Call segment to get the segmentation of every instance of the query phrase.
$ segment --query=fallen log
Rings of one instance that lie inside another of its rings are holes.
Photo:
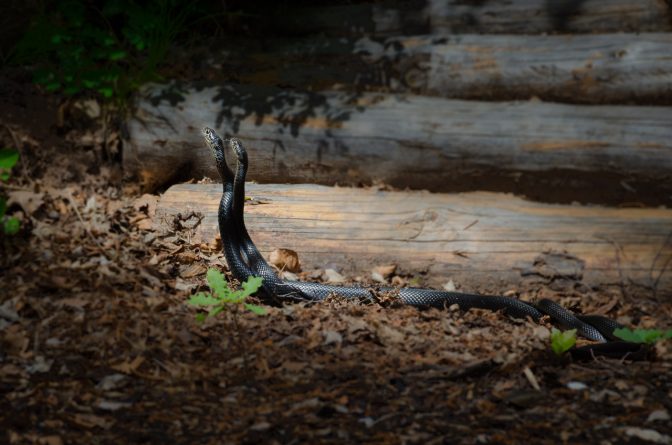
[[[382,94],[301,93],[255,87],[225,86],[215,88],[173,87],[149,87],[137,106],[137,113],[129,123],[130,143],[125,147],[124,161],[127,171],[138,173],[148,187],[180,178],[217,176],[209,153],[203,144],[199,129],[204,125],[213,126],[223,134],[239,136],[249,149],[250,165],[249,179],[260,182],[310,182],[328,184],[357,184],[381,181],[397,187],[424,188],[434,191],[501,190],[524,194],[532,198],[560,202],[611,202],[638,201],[654,205],[670,203],[672,199],[672,113],[665,107],[597,106],[560,105],[536,102],[502,102],[492,103]]]
[[[599,104],[672,104],[672,58],[666,56],[672,46],[672,34],[644,34],[557,35],[535,36],[494,35],[414,36],[376,40],[368,38],[356,39],[313,38],[296,40],[250,41],[236,45],[234,53],[227,47],[227,72],[243,83],[272,86],[276,85],[313,90],[329,89],[340,84],[362,89],[407,92],[451,98],[485,100],[526,100],[535,96],[545,101]]]
[[[432,0],[422,1],[413,0],[400,2],[374,2],[343,5],[297,6],[289,9],[287,4],[278,5],[278,10],[266,14],[268,21],[262,23],[265,30],[274,29],[276,33],[288,35],[325,34],[335,36],[389,36],[413,33],[444,34],[451,33],[488,33],[508,34],[631,32],[666,32],[672,30],[669,4],[659,0],[581,0],[575,1],[553,0],[499,0],[477,1],[451,0]],[[282,14],[284,20],[276,20],[278,14]]]
[[[246,224],[260,251],[266,256],[275,248],[289,248],[298,252],[305,271],[335,265],[351,276],[368,276],[374,266],[395,263],[402,273],[426,272],[430,285],[439,286],[449,280],[468,289],[488,287],[500,289],[515,286],[526,279],[560,283],[582,281],[589,286],[641,286],[660,295],[672,292],[672,209],[622,209],[591,206],[540,204],[508,195],[482,192],[461,194],[434,194],[426,192],[387,192],[374,189],[335,188],[313,185],[266,185],[248,184],[246,195],[253,200],[246,207]],[[212,243],[218,232],[216,214],[221,192],[220,184],[179,184],[168,189],[158,203],[155,221],[157,226],[164,226],[178,214],[200,213],[203,217],[190,238],[192,242]]]
[[[633,1],[623,0],[583,0],[575,1],[553,0],[492,0],[469,5],[460,0],[429,0],[426,15],[431,18],[432,33],[462,32],[466,29],[473,29],[473,32],[494,33],[544,33],[549,32],[572,33],[625,32],[670,31],[672,27],[669,3],[653,0]]]

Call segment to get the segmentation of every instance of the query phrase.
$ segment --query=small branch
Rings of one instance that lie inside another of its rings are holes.
[[[615,250],[615,257],[617,265],[616,267],[618,272],[619,278],[619,282],[621,289],[621,293],[624,301],[628,301],[628,295],[626,290],[625,279],[622,269],[620,253],[622,252],[622,247],[616,242],[608,238],[604,237],[597,237],[602,239],[613,246]]]
[[[107,255],[103,247],[93,235],[90,229],[83,218],[81,214],[77,208],[75,204],[74,198],[71,191],[68,191],[68,195],[69,197],[68,201],[71,207],[74,211],[76,215],[90,239],[97,245],[102,255]]]
[[[32,189],[18,186],[16,186],[9,184],[2,184],[0,187],[3,189],[15,191],[22,191],[33,192],[33,190]]]
[[[653,279],[653,272],[655,265],[660,257],[662,253],[664,248],[672,241],[672,232],[670,232],[658,250],[658,251],[651,264],[649,275],[651,280],[653,281],[652,287],[653,297],[655,301],[657,294],[657,289],[661,278],[669,265],[672,261],[672,255],[670,255],[664,263],[663,266],[655,279]]]
[[[240,327],[238,320],[238,308],[236,307],[231,310],[234,325],[236,342],[238,346],[242,353],[243,359],[243,364],[246,374],[250,374],[249,360],[246,349],[243,344]]]
[[[13,129],[7,124],[3,122],[3,126],[7,131],[10,135],[15,146],[17,151],[19,151],[22,159],[24,158],[22,149],[23,147],[15,133]],[[23,176],[28,183],[32,186],[34,182],[30,177],[27,170],[26,164],[20,160],[19,164],[21,165]],[[9,188],[8,185],[4,187]]]

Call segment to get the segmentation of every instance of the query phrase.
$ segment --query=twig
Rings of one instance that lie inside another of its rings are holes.
[[[22,147],[15,133],[9,125],[3,122],[3,126],[7,131],[10,135],[15,146],[17,151],[21,152],[21,156],[23,159]],[[26,165],[24,162],[20,162],[21,168],[22,168],[23,176],[28,183],[32,186],[34,182],[30,177],[28,173]]]
[[[541,389],[537,379],[536,378],[531,369],[527,366],[523,369],[523,372],[525,376],[531,385],[536,391],[540,391]]]
[[[625,281],[622,269],[621,263],[620,252],[622,251],[622,247],[621,247],[614,242],[614,245],[616,249],[615,258],[616,256],[617,267],[619,274],[619,279],[621,288],[621,292],[625,302],[629,300],[626,288]]]
[[[16,186],[9,184],[4,184],[4,182],[1,186],[1,188],[8,190],[19,191],[25,191],[30,192],[34,191],[32,189],[18,186]]]
[[[74,198],[71,191],[69,189],[68,194],[69,198],[68,201],[90,239],[97,245],[101,253],[106,256],[106,253],[103,247],[93,235],[90,229],[83,218],[76,206],[74,202]]]
[[[236,307],[231,310],[234,326],[235,332],[234,336],[235,336],[238,347],[241,350],[243,358],[243,364],[246,374],[250,375],[249,361],[246,348],[244,347],[242,338],[241,337],[240,326],[238,322],[238,308]]]
[[[621,263],[620,252],[622,252],[622,248],[619,244],[609,238],[597,237],[604,240],[613,246],[615,250],[615,257],[617,265],[617,269],[619,274],[619,282],[623,299],[623,301],[627,301],[629,298],[626,289],[625,282],[625,278],[622,269]]]
[[[672,241],[672,231],[667,236],[665,240],[660,247],[656,255],[652,261],[649,273],[650,278],[653,282],[652,286],[652,290],[654,301],[656,298],[658,285],[663,274],[672,261],[672,254],[668,257],[655,280],[653,278],[653,272],[655,265],[660,257],[662,253],[664,248]]]
[[[475,220],[462,229],[464,231],[468,230],[470,228],[478,223],[480,221],[477,219]]]

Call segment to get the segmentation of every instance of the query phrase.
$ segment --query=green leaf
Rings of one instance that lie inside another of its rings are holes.
[[[117,61],[125,58],[126,56],[126,52],[122,50],[112,51],[108,56],[109,60],[113,61]]]
[[[6,204],[6,199],[1,197],[0,198],[0,218],[4,217],[6,210],[7,205]]]
[[[66,95],[74,95],[80,92],[81,90],[78,86],[74,85],[70,85],[65,88],[64,87],[63,93]]]
[[[252,304],[246,303],[244,303],[244,307],[248,310],[258,315],[265,315],[266,313],[266,309],[260,306]]]
[[[3,229],[5,234],[10,235],[15,235],[13,234],[19,233],[18,232],[20,228],[20,221],[16,218],[12,217],[5,220]]]
[[[45,85],[45,90],[49,92],[52,92],[58,90],[61,86],[60,82],[51,82]]]
[[[246,298],[246,296],[242,293],[241,289],[237,291],[231,292],[224,296],[225,297],[221,300],[224,302],[228,304],[238,304],[243,302]]]
[[[656,329],[635,329],[634,331],[626,328],[615,329],[613,334],[617,337],[625,341],[637,343],[643,343],[652,344],[661,339],[667,339],[672,338],[672,330],[663,331]]]
[[[215,293],[220,299],[225,299],[230,293],[225,277],[219,270],[213,268],[209,268],[206,274],[206,278],[211,291]]]
[[[205,313],[197,313],[195,319],[196,317],[196,322],[200,324],[204,322],[206,320],[207,316]]]
[[[99,88],[98,91],[101,94],[106,98],[110,98],[112,97],[114,93],[113,89],[108,87],[103,87],[105,88]]]
[[[209,294],[201,292],[197,294],[192,296],[191,296],[187,303],[196,306],[213,306],[219,304],[220,300]]]
[[[100,83],[99,81],[93,80],[86,79],[82,80],[82,84],[83,84],[85,88],[92,89],[96,88]]]
[[[19,158],[19,154],[17,150],[9,149],[0,149],[0,169],[10,170],[17,162]]]
[[[0,180],[4,182],[6,182],[9,180],[10,176],[11,175],[7,172],[0,172]]]
[[[555,354],[559,356],[574,346],[576,342],[576,334],[577,330],[575,329],[568,330],[563,332],[553,327],[551,334],[551,343],[552,349]]]
[[[250,276],[247,281],[242,284],[242,295],[245,297],[249,296],[255,293],[261,286],[263,281],[263,277],[256,277]]]

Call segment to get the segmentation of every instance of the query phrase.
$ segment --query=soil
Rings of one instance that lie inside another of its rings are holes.
[[[207,268],[227,269],[216,239],[203,245],[191,242],[189,223],[178,219],[168,229],[158,230],[152,219],[157,196],[140,194],[134,182],[124,181],[118,158],[118,136],[102,129],[76,125],[57,119],[76,110],[26,86],[3,94],[0,127],[1,145],[19,148],[22,158],[6,190],[12,203],[8,212],[22,219],[21,233],[1,238],[0,355],[0,442],[13,444],[126,443],[160,444],[229,443],[386,443],[397,444],[482,443],[531,443],[672,444],[672,340],[657,342],[647,360],[557,357],[550,352],[549,325],[511,319],[501,314],[484,311],[425,310],[360,304],[334,298],[319,304],[292,304],[267,308],[267,315],[223,313],[200,324],[195,319],[198,310],[185,303],[190,295],[204,289]],[[516,291],[560,300],[571,299],[579,311],[601,310],[607,316],[644,327],[671,328],[672,303],[668,297],[631,292],[625,284],[616,291],[578,286],[569,291],[538,283]]]

